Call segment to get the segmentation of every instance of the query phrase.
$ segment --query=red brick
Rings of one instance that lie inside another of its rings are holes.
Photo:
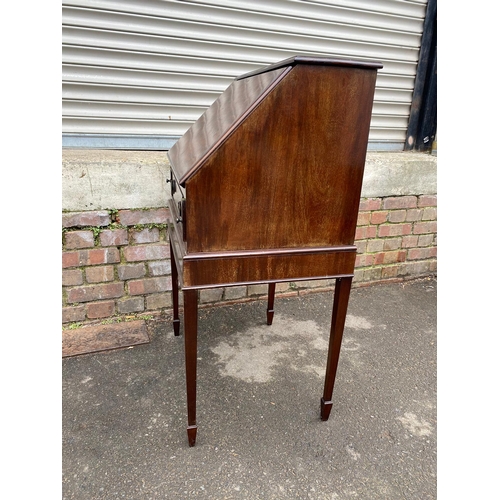
[[[387,221],[388,211],[376,211],[371,213],[371,224],[381,224],[386,222]]]
[[[416,248],[408,250],[408,260],[422,260],[431,258],[435,258],[437,255],[437,247],[428,247],[426,248]]]
[[[435,234],[423,234],[425,235],[418,236],[418,241],[417,245],[413,245],[416,246],[421,247],[426,246],[430,246],[434,244],[435,236]]]
[[[80,264],[79,256],[79,252],[75,251],[71,252],[63,252],[62,255],[62,267],[63,269],[71,267],[78,267]]]
[[[362,211],[368,211],[379,210],[381,207],[382,202],[381,199],[377,198],[365,198],[360,200],[360,205],[359,210]]]
[[[418,198],[418,207],[432,207],[437,206],[437,195],[423,195]]]
[[[62,214],[62,226],[66,228],[71,227],[78,227],[93,226],[100,227],[109,225],[111,221],[109,213],[106,211],[91,211],[87,212],[80,212],[66,213]]]
[[[357,255],[355,265],[355,267],[359,268],[360,267],[372,266],[374,263],[374,256],[372,255]]]
[[[366,228],[364,227],[358,227],[356,228],[355,237],[355,241],[361,240],[365,238]]]
[[[418,243],[419,239],[419,236],[415,235],[406,235],[408,236],[403,236],[402,240],[401,247],[404,248],[416,247]]]
[[[114,279],[114,270],[113,266],[99,266],[95,267],[90,267],[86,269],[86,279],[88,283],[97,283],[113,281]]]
[[[150,243],[154,243],[160,240],[159,228],[146,228],[146,229],[134,231],[131,231],[131,238],[132,242],[137,244]]]
[[[382,240],[384,244],[383,249],[385,251],[389,251],[396,250],[401,248],[402,240],[402,238],[398,237],[396,238],[389,238]]]
[[[65,248],[70,249],[89,248],[94,246],[94,235],[92,231],[72,231],[65,233]]]
[[[388,220],[392,223],[400,223],[405,221],[406,217],[406,210],[396,210],[389,212]]]
[[[367,250],[369,252],[380,252],[383,250],[384,244],[385,239],[373,239],[368,241]]]
[[[355,240],[359,240],[376,237],[377,230],[377,226],[361,226],[356,229]]]
[[[120,297],[124,295],[124,284],[120,282],[121,283],[110,283],[78,287],[68,290],[67,298],[69,303],[74,303],[87,302],[105,299],[116,298]]]
[[[171,274],[171,264],[169,260],[161,260],[163,261],[159,261],[149,262],[148,265],[149,271],[151,276],[157,276]]]
[[[413,230],[413,234],[415,234],[436,233],[437,229],[437,223],[435,222],[422,222],[418,223],[415,223]]]
[[[395,250],[397,251],[384,252],[377,254],[375,258],[375,265],[386,264],[393,264],[399,262],[403,262],[406,258],[406,251]]]
[[[379,231],[378,233],[379,237],[388,237],[402,236],[411,234],[411,224],[388,224],[379,226]]]
[[[362,254],[366,252],[367,246],[367,240],[363,240],[365,241],[358,241],[356,242],[357,252],[358,254]]]
[[[172,283],[170,277],[156,277],[154,278],[147,278],[139,280],[133,280],[128,282],[129,295],[141,295],[145,294],[163,292],[172,290]]]
[[[165,208],[158,208],[160,209],[140,210],[119,210],[118,216],[121,224],[131,226],[141,224],[159,223],[164,224],[168,222],[169,211]]]
[[[83,274],[81,270],[76,269],[74,270],[64,270],[62,273],[62,286],[75,286],[83,284]]]
[[[135,279],[140,278],[145,276],[146,272],[146,268],[144,263],[135,264],[123,265],[118,266],[118,275],[120,280],[124,280]]]
[[[100,302],[90,303],[87,306],[87,318],[92,319],[104,318],[109,317],[113,315],[115,311],[115,306],[114,301],[104,301]]]
[[[357,225],[360,226],[368,225],[370,222],[370,213],[368,212],[360,212],[358,215],[357,221]]]
[[[169,257],[170,253],[169,246],[165,244],[155,244],[153,245],[145,245],[130,247],[126,247],[124,250],[124,255],[126,260],[130,262],[138,261],[155,260],[161,260]]]
[[[86,316],[85,311],[85,305],[78,305],[80,306],[64,307],[62,309],[62,323],[66,323],[84,321]]]
[[[83,250],[79,251],[79,265],[93,265],[108,264],[117,263],[120,261],[120,257],[119,252],[117,248],[104,248],[102,249]]]
[[[385,199],[383,205],[383,209],[398,209],[417,208],[417,196],[401,196],[399,197],[390,197]]]
[[[62,268],[76,267],[90,265],[95,265],[111,263],[118,263],[120,260],[119,252],[117,248],[106,248],[104,249],[100,249],[82,250],[70,252],[63,252],[62,257],[63,259]]]
[[[436,220],[437,216],[437,208],[433,207],[428,207],[423,210],[422,221],[427,221]]]
[[[111,246],[122,246],[128,244],[128,233],[126,229],[116,229],[114,230],[105,230],[101,232],[99,236],[101,245],[106,247]]]
[[[406,212],[406,221],[409,222],[413,222],[421,220],[423,212],[423,210],[421,209],[408,209]]]

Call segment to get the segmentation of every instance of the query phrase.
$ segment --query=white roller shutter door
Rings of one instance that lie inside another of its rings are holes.
[[[384,67],[378,75],[368,149],[375,150],[402,150],[405,140],[427,0],[413,1],[387,0],[352,0],[310,1],[276,0],[261,2],[234,0],[219,1],[123,0],[88,0],[63,2],[63,105],[63,146],[141,149],[168,149],[237,76],[297,54],[325,55],[383,62]]]

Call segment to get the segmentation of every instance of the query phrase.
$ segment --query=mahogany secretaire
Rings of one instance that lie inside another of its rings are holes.
[[[183,294],[189,445],[194,446],[196,438],[196,382],[198,289],[257,283],[269,283],[267,323],[272,324],[275,286],[276,282],[336,278],[329,349],[324,390],[321,402],[321,419],[328,420],[332,404],[332,394],[356,257],[354,242],[377,71],[382,65],[377,63],[308,56],[296,56],[259,70],[238,77],[175,144],[168,153],[171,169],[169,179],[171,196],[168,202],[172,219],[169,229],[172,262],[174,333],[178,336],[180,326],[178,292],[179,281]]]

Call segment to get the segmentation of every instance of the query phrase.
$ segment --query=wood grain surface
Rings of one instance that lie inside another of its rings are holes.
[[[376,70],[313,65],[297,65],[290,71],[220,147],[214,151],[198,171],[186,181],[187,252],[268,248],[285,248],[353,244],[363,175],[376,75]]]
[[[122,322],[114,324],[87,326],[72,330],[64,330],[62,334],[62,356],[67,357],[133,346],[150,342],[146,324],[144,320],[133,320],[135,321]]]

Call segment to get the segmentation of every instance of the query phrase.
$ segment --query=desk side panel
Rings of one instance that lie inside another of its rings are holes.
[[[187,212],[189,219],[187,238],[188,252],[353,245],[360,197],[377,70],[315,65],[298,65],[291,70],[239,126],[225,143],[214,152],[203,166],[187,183]]]

